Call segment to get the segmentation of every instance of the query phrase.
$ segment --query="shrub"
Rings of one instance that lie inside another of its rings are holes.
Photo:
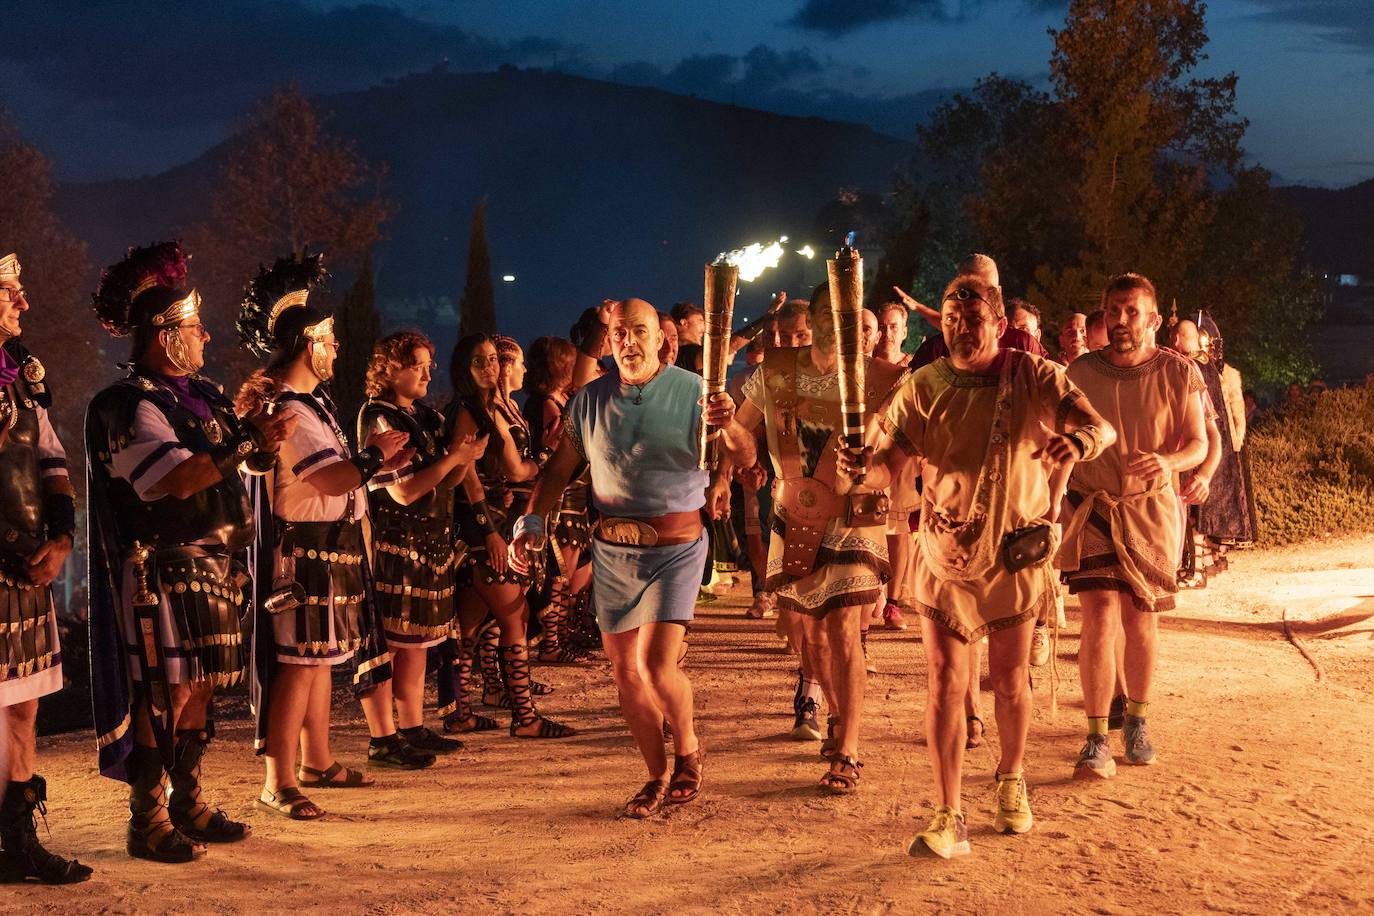
[[[1351,388],[1336,390],[1275,412],[1256,423],[1248,442],[1261,546],[1282,546],[1318,537],[1374,532],[1374,388]]]

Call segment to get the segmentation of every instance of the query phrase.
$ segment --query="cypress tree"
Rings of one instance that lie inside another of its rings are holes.
[[[484,197],[477,202],[472,218],[465,284],[459,307],[459,337],[475,333],[492,334],[496,331],[495,298],[486,228],[486,201]]]

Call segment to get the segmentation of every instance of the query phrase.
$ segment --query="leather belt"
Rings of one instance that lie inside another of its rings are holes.
[[[596,532],[597,538],[608,544],[645,547],[678,545],[693,542],[701,536],[702,528],[700,513],[696,511],[688,511],[641,519],[624,517],[604,516],[598,522]]]

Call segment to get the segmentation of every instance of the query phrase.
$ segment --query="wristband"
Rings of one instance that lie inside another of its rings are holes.
[[[1095,425],[1084,425],[1077,428],[1073,433],[1067,434],[1070,439],[1081,448],[1080,460],[1086,461],[1094,459],[1100,455],[1102,450],[1102,433]]]
[[[1078,460],[1082,460],[1087,450],[1087,444],[1079,436],[1074,433],[1065,433],[1065,438],[1074,446],[1078,453]]]
[[[75,498],[69,493],[51,492],[44,495],[43,503],[48,539],[53,540],[62,535],[74,536],[76,525]]]
[[[498,533],[496,528],[492,521],[485,499],[476,502],[470,503],[476,523],[483,536]]]
[[[244,433],[209,452],[212,461],[221,474],[222,479],[228,480],[238,475],[238,467],[242,463],[257,450],[252,438]]]
[[[365,447],[348,460],[358,471],[360,475],[359,486],[365,485],[378,471],[385,461],[380,448],[374,445]]]

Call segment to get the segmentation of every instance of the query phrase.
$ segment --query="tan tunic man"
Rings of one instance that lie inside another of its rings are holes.
[[[942,302],[941,327],[950,354],[914,372],[894,396],[882,420],[882,432],[866,484],[879,488],[921,458],[923,487],[912,605],[921,616],[923,643],[928,659],[927,741],[939,802],[933,822],[910,842],[907,852],[948,858],[970,852],[961,806],[965,692],[972,676],[968,643],[986,636],[1001,741],[995,828],[1003,833],[1026,833],[1033,825],[1023,772],[1024,748],[1031,715],[1028,660],[1034,620],[1056,593],[1051,557],[1055,515],[1049,480],[1051,469],[1074,460],[1091,460],[1114,435],[1056,363],[1035,355],[997,346],[1007,326],[999,288],[978,274],[962,274],[949,285]],[[871,463],[868,456],[846,450],[838,460],[842,479]]]
[[[1083,617],[1079,662],[1089,734],[1074,769],[1075,778],[1114,776],[1116,766],[1106,736],[1116,668],[1113,646],[1118,626],[1125,631],[1125,682],[1129,689],[1123,734],[1126,761],[1141,766],[1155,761],[1145,722],[1156,661],[1157,612],[1173,609],[1183,530],[1173,478],[1205,460],[1208,442],[1201,397],[1203,381],[1190,359],[1155,345],[1160,318],[1153,285],[1143,276],[1128,273],[1111,281],[1103,295],[1109,346],[1076,359],[1067,374],[1117,430],[1117,441],[1098,461],[1074,466],[1069,482],[1068,501],[1071,512],[1056,563],[1067,573],[1071,593],[1080,596]]]
[[[795,615],[800,622],[804,675],[818,680],[831,712],[831,734],[821,751],[831,762],[820,786],[838,794],[856,789],[859,772],[859,733],[866,676],[860,637],[861,617],[883,593],[890,571],[886,540],[887,494],[864,487],[847,496],[836,492],[836,448],[842,428],[834,332],[828,287],[820,286],[811,299],[811,347],[769,350],[762,367],[744,386],[745,401],[735,420],[750,436],[764,422],[776,477],[773,527],[768,556],[766,588],[774,593],[778,611]],[[905,370],[872,358],[866,364],[866,402],[871,416],[885,401]]]

